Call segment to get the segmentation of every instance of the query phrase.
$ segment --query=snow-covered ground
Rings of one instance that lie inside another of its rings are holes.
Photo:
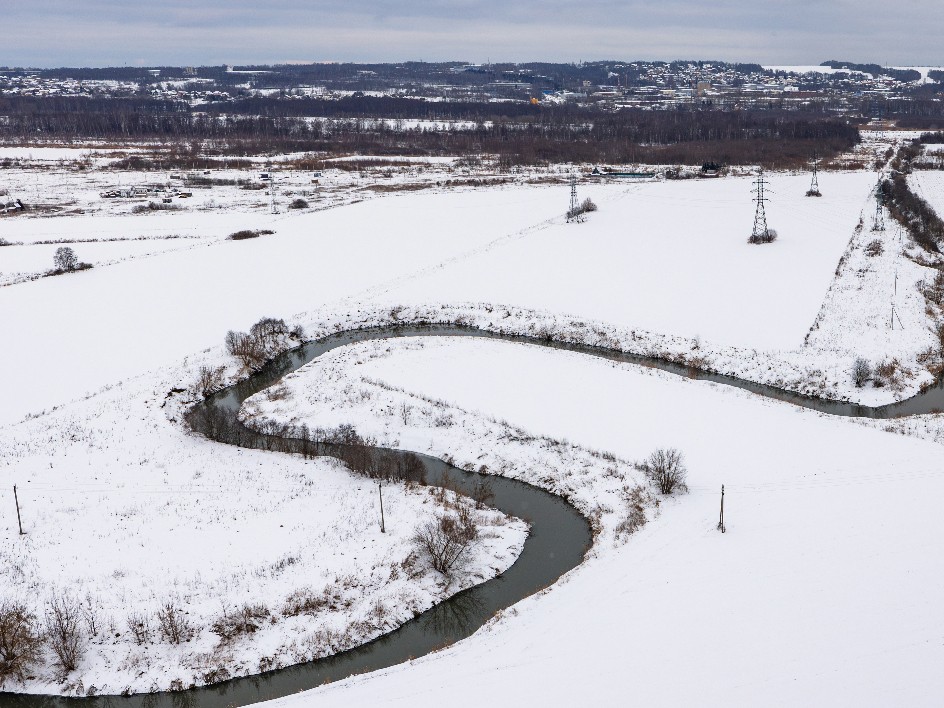
[[[394,196],[321,212],[279,215],[264,222],[248,220],[247,227],[268,226],[277,233],[245,241],[216,240],[208,246],[127,261],[108,267],[0,288],[0,322],[23,346],[0,348],[0,369],[20,373],[8,381],[0,405],[0,423],[9,422],[165,364],[181,360],[195,352],[221,343],[227,329],[246,329],[262,316],[286,316],[351,296],[516,233],[559,213],[560,191],[544,188],[517,188],[443,194]],[[62,223],[61,232],[100,233],[99,224],[110,220],[89,218]],[[239,228],[232,215],[227,215],[214,227],[217,235]],[[166,218],[169,230],[177,219],[186,224],[187,217],[175,215]],[[41,386],[27,372],[43,373]],[[83,257],[83,245],[74,244],[77,255]],[[150,217],[140,217],[145,226]]]
[[[745,243],[753,221],[750,177],[622,185],[581,181],[578,194],[600,205],[582,224],[564,224],[568,193],[557,169],[489,189],[437,187],[448,172],[419,165],[385,175],[332,171],[321,185],[339,208],[269,214],[264,193],[216,186],[177,212],[129,215],[130,203],[102,202],[96,192],[117,176],[103,169],[86,178],[64,168],[13,167],[0,173],[0,190],[22,175],[65,195],[88,179],[73,215],[3,217],[0,236],[14,242],[67,240],[93,270],[0,287],[0,369],[7,372],[0,410],[0,570],[30,602],[41,602],[52,583],[90,592],[123,637],[100,640],[82,672],[57,685],[44,673],[29,690],[73,690],[76,680],[110,690],[196,681],[217,667],[248,674],[276,656],[285,664],[371,636],[452,590],[428,578],[385,586],[376,568],[405,551],[401,535],[376,540],[372,495],[334,463],[232,449],[185,435],[167,391],[190,386],[201,363],[238,369],[220,346],[227,329],[244,330],[261,316],[285,317],[314,337],[346,328],[395,322],[444,321],[647,353],[797,390],[876,403],[908,395],[928,380],[929,321],[918,288],[932,273],[895,229],[871,233],[873,172],[822,172],[822,199],[805,199],[809,175],[771,173],[768,219],[780,238],[764,247]],[[253,401],[246,414],[357,425],[385,442],[520,476],[567,496],[595,521],[599,541],[590,561],[542,596],[525,601],[471,640],[428,659],[298,701],[393,702],[481,702],[490,683],[512,702],[615,702],[626,697],[648,704],[900,702],[917,705],[940,693],[941,615],[933,600],[942,584],[932,545],[940,531],[933,506],[942,493],[936,445],[648,370],[509,343],[433,340],[350,347],[290,379],[291,399]],[[652,522],[629,538],[618,530],[627,513],[624,488],[640,481],[630,464],[661,445],[683,449],[691,470],[692,495],[647,510]],[[204,632],[183,650],[133,643],[122,623],[134,608],[151,613],[167,599],[185,601]],[[282,613],[287,595],[307,582],[317,591],[337,577],[353,601],[344,614],[313,625]],[[277,620],[248,641],[220,648],[207,628],[225,609],[229,611],[244,601],[263,602]],[[524,529],[493,518],[498,535],[475,563],[480,578],[512,563]],[[854,358],[900,359],[898,384],[854,389],[848,371]],[[0,273],[42,269],[55,245],[0,247]],[[391,491],[396,521],[420,518],[427,496]],[[881,159],[894,139],[876,132],[849,160]],[[317,554],[298,540],[343,530],[348,541]],[[718,487],[729,484],[729,533],[714,532]],[[9,496],[19,484],[28,536],[17,536]],[[235,243],[224,236],[241,228],[272,228],[273,234]],[[885,329],[897,271],[896,311],[904,328]],[[407,186],[422,181],[425,191],[388,195],[377,185]],[[666,678],[664,657],[677,657],[683,669]],[[934,438],[936,424],[902,427]],[[389,621],[371,624],[379,597]],[[882,241],[882,254],[865,254],[874,239]],[[312,175],[298,171],[298,191]]]
[[[821,187],[829,198],[807,199],[808,175],[768,175],[771,202],[767,204],[768,224],[779,232],[777,243],[752,249],[746,242],[753,225],[752,182],[750,178],[645,183],[621,187],[581,186],[579,198],[592,197],[600,208],[582,224],[557,223],[507,242],[389,290],[389,298],[404,302],[493,302],[565,313],[721,344],[774,350],[800,347],[830,284],[837,264],[868,201],[871,176],[865,172],[822,176]]]
[[[502,572],[517,558],[527,532],[526,524],[491,510],[478,511],[482,533],[466,571],[448,581],[415,557],[411,536],[419,525],[443,508],[428,488],[386,484],[384,492],[385,533],[381,533],[376,485],[327,458],[306,461],[296,457],[235,448],[186,434],[179,420],[180,405],[166,394],[190,372],[176,368],[145,377],[19,425],[0,429],[0,504],[13,509],[12,485],[16,485],[26,536],[19,536],[14,515],[0,515],[0,599],[19,598],[40,617],[51,594],[66,592],[83,606],[82,630],[89,645],[77,669],[61,680],[50,656],[25,687],[12,681],[0,687],[39,693],[118,694],[200,685],[305,661],[355,646],[390,630],[462,588]],[[183,612],[194,636],[175,645],[162,633],[156,614],[170,603]],[[234,622],[244,608],[251,608],[250,629],[227,636],[212,626],[228,617]]]
[[[527,600],[466,642],[405,665],[276,702],[272,706],[395,705],[567,704],[720,705],[935,705],[944,690],[944,676],[936,669],[944,660],[944,612],[939,601],[942,578],[935,545],[944,528],[936,508],[944,490],[938,445],[882,432],[717,385],[695,382],[654,371],[530,346],[489,341],[437,340],[390,342],[337,358],[353,381],[413,402],[430,397],[507,421],[533,433],[567,437],[568,441],[638,460],[657,446],[676,446],[686,455],[691,493],[663,505],[661,515],[621,546],[606,546],[549,593]],[[372,430],[428,447],[427,423],[421,415],[407,426],[376,407]],[[290,381],[291,391],[307,396],[327,379],[313,366]],[[726,535],[716,531],[721,484],[726,485]],[[337,413],[313,408],[309,422],[330,421]],[[352,414],[369,416],[370,403]]]

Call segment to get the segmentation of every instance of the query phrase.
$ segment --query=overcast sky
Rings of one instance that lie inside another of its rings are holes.
[[[572,61],[602,59],[715,59],[780,64],[817,64],[827,59],[900,65],[944,65],[944,3],[940,0],[779,0],[571,0],[208,0],[137,2],[130,0],[2,0],[0,66],[42,66],[205,65],[327,61]]]

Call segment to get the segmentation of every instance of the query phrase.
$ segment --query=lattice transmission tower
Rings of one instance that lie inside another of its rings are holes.
[[[818,157],[814,154],[812,161],[812,180],[810,189],[807,191],[806,196],[811,197],[818,197],[822,196],[818,184]]]
[[[880,172],[875,189],[876,203],[875,213],[873,219],[872,231],[879,232],[885,231],[884,208],[884,193],[882,187],[882,176]]]
[[[570,178],[570,204],[567,213],[567,221],[569,222],[578,219],[579,215],[579,207],[577,197],[577,178],[575,173],[571,173]]]
[[[764,178],[763,173],[759,174],[752,190],[756,204],[754,223],[752,234],[748,241],[751,243],[770,243],[774,238],[767,224],[765,209],[765,202],[768,200],[765,194],[768,183]]]

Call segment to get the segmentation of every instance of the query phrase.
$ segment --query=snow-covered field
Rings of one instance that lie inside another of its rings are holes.
[[[297,663],[355,646],[392,629],[456,591],[501,572],[516,559],[527,532],[526,524],[490,510],[480,511],[481,537],[466,572],[446,581],[415,557],[411,534],[443,507],[428,489],[387,483],[384,492],[385,533],[381,533],[376,484],[354,475],[329,458],[306,461],[296,457],[233,448],[186,434],[180,424],[176,404],[165,396],[183,373],[175,369],[124,385],[19,425],[0,429],[0,499],[5,510],[14,504],[11,486],[16,483],[26,536],[18,536],[16,518],[5,512],[0,519],[0,599],[19,598],[41,616],[50,595],[65,592],[80,603],[89,646],[78,668],[63,680],[49,661],[26,686],[28,692],[68,694],[142,692],[203,684]],[[155,613],[171,604],[184,614],[193,636],[174,644],[163,632]],[[245,608],[251,608],[250,628],[228,636],[213,624],[237,621]]]
[[[378,535],[372,492],[334,462],[239,450],[193,437],[180,426],[181,397],[167,392],[192,385],[199,365],[224,365],[230,381],[240,373],[221,345],[226,330],[245,330],[261,316],[284,317],[313,337],[349,327],[396,322],[443,321],[622,348],[807,392],[874,403],[902,398],[931,380],[931,321],[918,290],[934,273],[894,227],[871,233],[873,171],[821,172],[822,199],[805,198],[809,175],[769,173],[768,222],[780,235],[770,246],[747,245],[753,218],[750,177],[628,184],[582,180],[577,190],[600,205],[582,224],[564,223],[568,191],[556,169],[540,176],[546,187],[515,183],[483,189],[437,187],[447,166],[421,174],[337,174],[330,208],[268,214],[263,193],[213,190],[216,207],[137,215],[112,202],[84,214],[0,218],[1,237],[24,245],[0,248],[0,278],[49,268],[55,241],[67,240],[90,271],[0,286],[0,370],[8,372],[0,404],[0,580],[37,609],[54,587],[89,596],[103,628],[79,670],[61,681],[45,670],[27,690],[74,693],[79,680],[106,692],[190,684],[302,660],[372,637],[459,588],[428,573],[387,582],[417,521],[433,509],[428,492],[390,489],[392,534]],[[426,338],[342,348],[290,378],[283,397],[256,396],[243,415],[334,425],[351,422],[383,443],[454,458],[457,464],[520,477],[570,498],[594,523],[599,539],[589,561],[541,596],[526,600],[469,640],[426,659],[294,699],[293,705],[346,703],[477,704],[497,694],[507,703],[611,703],[739,705],[821,703],[932,705],[941,692],[941,576],[932,545],[943,529],[934,508],[943,491],[936,444],[649,370],[521,344]],[[691,494],[657,505],[646,497],[647,526],[628,536],[626,491],[643,479],[630,463],[665,445],[681,448],[690,467]],[[200,633],[185,646],[134,641],[126,616],[155,611],[170,600],[188,608]],[[493,513],[486,521],[492,532],[463,584],[491,576],[515,560],[526,529]],[[209,628],[216,619],[254,602],[268,611],[253,638],[221,643]],[[306,587],[338,596],[337,610],[314,618],[285,614],[289,594]],[[898,358],[895,383],[854,388],[849,369],[858,355],[877,362]],[[890,140],[875,133],[854,158],[870,161],[883,155]],[[715,532],[719,485],[728,484],[728,534]],[[28,535],[19,537],[12,513],[11,485],[18,484]],[[387,196],[377,185],[404,185],[414,178],[430,189]],[[235,243],[224,236],[243,228],[274,230],[273,234]],[[898,431],[934,439],[939,425],[894,425]],[[87,199],[114,176],[104,170],[89,179]],[[14,166],[1,175],[61,173]],[[901,328],[886,327],[893,297]],[[75,175],[52,188],[70,191]]]
[[[871,177],[868,173],[824,174],[820,186],[829,198],[813,199],[803,197],[810,184],[808,175],[769,175],[768,224],[779,232],[779,240],[768,247],[748,248],[746,242],[754,223],[750,178],[636,184],[624,187],[589,185],[580,188],[580,197],[591,196],[601,208],[582,224],[556,223],[410,281],[389,290],[389,298],[404,302],[487,301],[566,313],[720,344],[773,350],[800,347],[832,280],[837,263],[867,203]]]
[[[9,381],[0,405],[0,424],[42,410],[221,343],[227,329],[246,329],[262,316],[284,316],[349,297],[518,232],[557,214],[561,194],[551,189],[527,188],[435,195],[432,213],[426,195],[395,196],[322,212],[278,215],[266,222],[250,221],[247,227],[269,226],[276,234],[243,241],[218,240],[207,246],[127,261],[108,267],[0,288],[0,322],[23,346],[1,348],[0,369],[22,373]],[[61,225],[61,233],[95,231],[102,219],[76,219]],[[238,226],[228,214],[215,233],[226,233]],[[43,372],[40,386],[26,372]],[[172,222],[187,217],[169,216],[167,228],[176,230]],[[83,258],[83,245],[72,246]],[[0,248],[0,260],[9,247]],[[150,217],[139,218],[146,225]]]
[[[639,459],[658,446],[674,446],[686,453],[691,493],[662,505],[662,513],[623,545],[605,547],[550,592],[526,601],[468,641],[407,665],[276,702],[272,706],[394,705],[569,704],[711,705],[935,705],[944,690],[944,676],[936,669],[944,659],[944,612],[939,601],[942,579],[935,546],[944,524],[936,509],[944,491],[938,445],[883,432],[716,385],[694,382],[658,372],[525,345],[461,339],[376,344],[343,357],[350,381],[371,382],[378,395],[394,387],[407,402],[431,396],[545,435],[565,436],[572,444],[610,450],[629,459]],[[377,407],[370,425],[370,405],[354,409],[367,430],[404,439],[404,445],[431,445],[422,417],[406,426]],[[291,380],[290,390],[307,396],[327,381],[315,366]],[[726,535],[716,531],[721,484],[726,485]],[[309,422],[330,421],[336,413],[315,408]]]

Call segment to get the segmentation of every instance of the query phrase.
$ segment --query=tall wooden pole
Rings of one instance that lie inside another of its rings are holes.
[[[382,495],[382,482],[378,482],[378,488],[380,504],[381,526],[381,533],[385,533],[385,527],[383,506]]]
[[[22,525],[21,520],[20,511],[18,503],[18,499],[16,486],[15,484],[13,488],[18,521],[19,535],[25,535],[22,529]]]
[[[724,485],[722,485],[721,492],[721,503],[719,521],[717,528],[720,529],[723,534],[726,531],[724,521]]]

